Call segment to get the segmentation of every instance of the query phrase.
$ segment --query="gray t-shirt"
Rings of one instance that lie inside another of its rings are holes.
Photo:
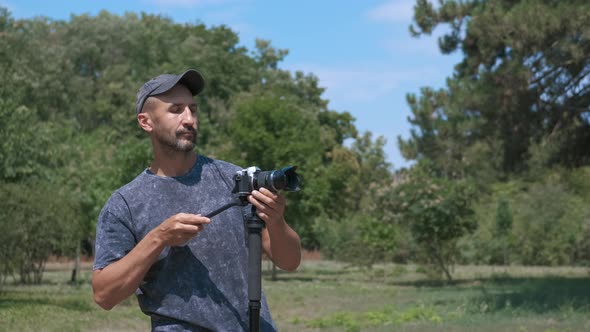
[[[244,222],[244,207],[233,207],[213,217],[205,229],[183,246],[165,248],[147,273],[136,293],[142,311],[151,317],[153,331],[231,331],[248,330],[248,304],[247,279],[248,265],[247,232]],[[187,174],[177,177],[163,177],[155,175],[147,169],[112,195],[101,211],[97,226],[94,270],[102,269],[126,255],[153,229],[170,216],[180,213],[188,213],[206,215],[232,200],[233,176],[240,168],[229,163],[198,156],[196,163]],[[262,331],[276,331],[270,314],[264,294],[262,294],[260,325]]]

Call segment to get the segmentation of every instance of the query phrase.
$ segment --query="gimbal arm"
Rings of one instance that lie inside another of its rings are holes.
[[[237,206],[243,206],[247,204],[247,200],[240,198],[242,197],[237,197],[239,198],[236,198],[232,201],[209,213],[205,215],[205,217],[210,218],[211,218],[224,211],[232,207]]]

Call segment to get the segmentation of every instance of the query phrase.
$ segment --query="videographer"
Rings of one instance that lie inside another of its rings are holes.
[[[140,126],[150,137],[153,149],[153,163],[132,181],[114,192],[101,211],[96,229],[96,252],[92,282],[95,300],[102,308],[109,310],[135,292],[142,311],[150,316],[153,331],[236,331],[248,329],[248,253],[244,220],[247,208],[239,207],[231,208],[210,219],[203,215],[232,200],[232,178],[241,168],[232,164],[198,155],[194,150],[198,134],[198,106],[192,98],[204,89],[204,79],[196,70],[189,70],[179,75],[163,74],[145,83],[138,92],[136,105],[137,119]],[[261,188],[252,192],[248,199],[266,225],[261,234],[263,250],[279,268],[293,271],[299,266],[301,257],[300,237],[284,220],[285,200],[280,194]],[[272,331],[276,329],[263,294],[261,302],[261,331]]]

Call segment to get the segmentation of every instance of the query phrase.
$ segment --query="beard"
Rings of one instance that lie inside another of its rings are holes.
[[[190,128],[186,128],[181,130],[176,131],[174,135],[163,133],[156,133],[156,140],[166,147],[171,151],[178,152],[189,152],[193,150],[197,142],[198,130]],[[192,133],[192,137],[188,138],[183,135],[187,133]]]

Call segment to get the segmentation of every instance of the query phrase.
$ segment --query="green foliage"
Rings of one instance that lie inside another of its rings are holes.
[[[61,122],[40,122],[36,111],[25,106],[18,106],[8,100],[4,101],[0,98],[0,164],[0,181],[17,182],[28,181],[35,179],[56,180],[56,175],[49,171],[64,164],[67,152],[67,148],[63,142],[69,135],[68,130],[61,127],[68,124]]]
[[[278,94],[266,93],[253,96],[247,96],[235,103],[236,113],[231,122],[229,132],[233,145],[231,153],[237,156],[233,160],[242,165],[251,165],[256,164],[263,169],[273,169],[279,166],[288,164],[299,165],[314,165],[320,163],[322,150],[319,144],[319,126],[314,114],[299,106],[296,99],[290,99],[286,96]]]
[[[495,235],[494,239],[491,243],[492,246],[497,246],[499,250],[492,250],[492,255],[500,250],[501,254],[501,260],[495,260],[500,261],[504,265],[509,264],[509,252],[510,236],[512,229],[513,221],[513,217],[510,208],[508,200],[504,199],[500,199],[498,202],[496,214],[496,222]]]
[[[588,224],[590,210],[580,188],[585,188],[587,180],[580,177],[587,171],[583,167],[573,172],[569,170],[561,170],[545,171],[542,181],[532,182],[516,180],[494,186],[489,195],[485,195],[475,207],[476,218],[479,222],[479,227],[472,237],[462,240],[463,260],[475,263],[492,264],[516,263],[528,265],[552,265],[587,264],[588,258]],[[499,227],[498,218],[502,213],[502,202],[510,202],[510,214],[512,221],[512,226]],[[580,181],[572,182],[572,178]],[[493,209],[497,212],[492,214]]]
[[[3,183],[0,187],[0,197],[3,212],[0,216],[0,284],[10,276],[22,283],[41,283],[46,261],[50,255],[72,255],[80,237],[81,228],[78,206],[69,194],[42,182],[21,184]]]
[[[385,223],[381,220],[373,218],[367,218],[359,225],[361,228],[361,247],[363,251],[363,255],[360,257],[367,256],[366,261],[369,265],[377,262],[386,261],[391,261],[396,248],[396,229],[394,225]]]
[[[286,219],[298,230],[310,234],[313,215],[308,214],[304,206],[306,201],[313,199],[314,192],[306,188],[307,181],[312,182],[316,176],[316,170],[321,164],[323,148],[320,144],[319,135],[320,127],[316,117],[309,109],[303,108],[298,99],[288,95],[284,95],[279,92],[268,91],[264,93],[254,95],[246,94],[237,98],[234,103],[235,113],[229,126],[228,137],[231,145],[226,153],[222,154],[223,158],[244,167],[256,165],[263,170],[269,170],[278,169],[290,165],[298,166],[298,172],[304,180],[303,185],[303,191],[294,195],[289,195],[289,206],[286,212]]]
[[[473,215],[473,187],[468,181],[450,181],[433,173],[429,164],[424,162],[413,169],[407,181],[396,188],[395,205],[401,220],[409,225],[412,236],[421,248],[429,263],[436,267],[440,272],[445,274],[448,280],[452,279],[450,268],[458,255],[457,242],[463,236],[471,233],[475,230],[477,225]]]
[[[568,193],[562,185],[551,182],[533,185],[530,189],[530,195],[522,200],[518,217],[522,219],[516,232],[519,244],[517,248],[521,254],[522,260],[530,264],[541,265],[561,265],[570,263],[575,249],[576,238],[579,233],[582,221],[590,216],[590,210],[586,207],[586,203]]]
[[[398,138],[400,150],[407,159],[419,161],[429,160],[433,171],[440,177],[450,180],[472,179],[479,193],[474,208],[478,229],[472,236],[463,237],[457,242],[461,263],[508,264],[512,263],[557,265],[586,262],[588,218],[586,203],[590,192],[585,167],[590,161],[588,149],[590,86],[587,78],[590,71],[590,4],[586,1],[503,0],[467,1],[441,0],[436,4],[429,0],[417,0],[410,32],[416,37],[432,34],[437,27],[446,26],[448,31],[439,40],[440,51],[446,54],[461,50],[463,58],[443,89],[423,88],[418,95],[408,94],[407,100],[412,112],[408,120],[412,126],[410,139]]]
[[[65,206],[54,214],[77,212],[76,222],[55,227],[92,244],[97,215],[112,191],[131,180],[149,164],[151,157],[149,142],[135,121],[134,104],[136,91],[143,82],[160,73],[196,68],[207,78],[207,88],[197,99],[201,110],[198,152],[246,166],[255,165],[268,170],[291,164],[299,166],[305,190],[288,198],[287,218],[299,232],[306,248],[321,248],[325,255],[368,267],[380,261],[419,261],[449,274],[452,263],[590,264],[590,216],[585,204],[590,198],[588,105],[590,101],[588,78],[590,63],[589,4],[584,1],[446,1],[434,6],[430,0],[416,1],[414,35],[430,35],[437,26],[449,25],[449,33],[438,42],[444,54],[461,50],[465,56],[443,89],[425,88],[406,97],[412,112],[410,138],[397,140],[404,157],[418,162],[409,169],[393,173],[384,153],[385,138],[357,132],[352,114],[329,109],[318,79],[313,73],[289,72],[278,67],[289,51],[275,48],[270,41],[258,40],[253,51],[240,46],[238,35],[226,26],[208,27],[204,24],[179,24],[159,15],[129,13],[119,16],[103,11],[96,16],[74,15],[66,22],[42,17],[16,21],[5,8],[0,8],[0,71],[4,77],[0,90],[0,179],[4,194],[20,191],[22,212],[45,216],[35,204],[25,205],[25,198],[43,194],[54,198],[47,206]],[[12,201],[0,201],[0,210],[7,210]]]
[[[502,236],[506,236],[511,230],[513,222],[513,218],[510,209],[509,202],[505,199],[501,199],[498,204],[496,215],[496,231],[497,235]]]
[[[101,208],[112,192],[132,179],[149,164],[151,157],[149,141],[138,127],[134,110],[135,93],[142,83],[158,74],[196,68],[205,76],[207,83],[204,93],[198,97],[200,112],[199,152],[244,166],[256,165],[267,170],[289,165],[297,165],[303,178],[304,190],[288,199],[287,218],[299,232],[307,248],[321,247],[313,227],[323,216],[337,221],[354,213],[376,225],[359,243],[366,245],[370,257],[385,257],[383,252],[390,249],[388,237],[395,233],[391,225],[382,226],[377,222],[379,215],[370,213],[373,189],[388,181],[391,174],[383,152],[384,138],[373,139],[368,132],[359,138],[352,115],[328,109],[318,78],[311,73],[291,72],[279,69],[279,64],[289,51],[273,47],[270,41],[258,40],[252,52],[240,45],[238,35],[226,26],[208,27],[203,24],[178,24],[158,15],[129,13],[119,16],[102,10],[98,15],[72,15],[67,22],[41,17],[16,21],[5,8],[0,8],[0,66],[4,79],[0,89],[0,181],[21,185],[46,183],[67,193],[64,199],[79,212],[80,240],[92,245],[96,220]],[[353,146],[343,146],[347,139]]]
[[[364,214],[356,213],[339,220],[334,220],[326,218],[319,219],[315,225],[314,229],[322,246],[322,255],[327,258],[348,262],[361,266],[370,267],[377,262],[386,261],[391,261],[397,248],[396,243],[396,229],[394,225],[385,223],[383,221],[369,217]]]
[[[525,172],[532,163],[540,163],[544,166],[557,164],[577,167],[588,164],[588,127],[587,106],[590,100],[590,88],[587,79],[590,68],[590,53],[589,2],[573,0],[568,1],[532,0],[515,1],[495,0],[481,1],[473,0],[465,1],[443,0],[435,7],[430,0],[417,0],[411,32],[416,36],[430,35],[437,26],[447,25],[450,31],[438,42],[443,54],[461,50],[465,57],[455,68],[455,73],[447,82],[447,88],[436,92],[425,88],[418,99],[410,94],[408,98],[413,114],[409,121],[415,126],[410,139],[399,141],[405,156],[413,159],[425,157],[435,161],[440,168],[454,162],[453,170],[457,172],[475,167],[470,174],[481,173],[477,168],[490,169],[487,173],[498,179],[508,174]],[[478,145],[486,146],[483,150]]]
[[[370,267],[374,263],[380,261],[388,261],[393,258],[396,248],[397,227],[389,211],[385,209],[384,201],[380,197],[382,188],[387,188],[391,182],[391,174],[383,152],[384,140],[381,136],[374,141],[370,133],[365,133],[354,141],[351,149],[336,147],[327,154],[327,167],[321,170],[314,189],[315,195],[314,206],[318,206],[317,210],[322,212],[322,216],[316,220],[315,231],[322,245],[322,252],[331,257]]]

